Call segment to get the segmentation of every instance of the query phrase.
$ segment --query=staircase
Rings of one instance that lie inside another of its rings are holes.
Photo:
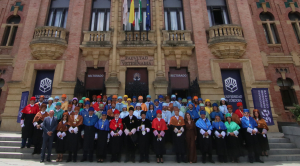
[[[269,139],[270,150],[268,157],[261,157],[262,160],[266,162],[269,161],[300,161],[300,149],[297,148],[295,144],[291,143],[289,139],[283,137],[283,134],[279,133],[271,133],[268,135]],[[40,155],[35,154],[35,155],[30,154],[33,152],[33,147],[21,149],[20,147],[21,143],[21,133],[15,134],[17,133],[0,132],[0,158],[26,159],[29,159],[39,161]],[[171,145],[167,145],[167,155],[164,155],[164,159],[166,162],[175,161],[175,155],[173,155]],[[150,161],[153,162],[155,161],[155,156],[153,152],[150,152]],[[240,162],[247,162],[247,156],[240,157]],[[51,160],[56,159],[55,149],[53,148],[52,152],[53,152]],[[82,150],[79,150],[78,155],[79,161],[82,157]],[[198,162],[202,161],[201,160],[200,152],[198,150]],[[213,159],[217,162],[217,156],[213,154]],[[68,155],[64,154],[64,162],[66,159]],[[139,158],[139,155],[136,155],[136,162]],[[124,161],[125,157],[123,154],[122,161]],[[109,154],[107,159],[110,159]],[[95,156],[94,159],[95,162]]]

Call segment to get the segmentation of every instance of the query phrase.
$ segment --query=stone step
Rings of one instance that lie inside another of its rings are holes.
[[[290,143],[290,142],[289,138],[270,138],[268,139],[269,143]]]
[[[4,158],[21,159],[30,159],[34,160],[39,161],[40,157],[40,155],[31,155],[30,153],[26,153],[10,152],[9,153],[5,152],[0,152],[0,158]],[[300,161],[300,154],[296,154],[298,155],[271,155],[268,157],[262,157],[260,158],[264,161]],[[167,162],[174,162],[175,160],[175,155],[164,155],[164,161]],[[150,155],[149,158],[150,158],[150,162],[153,163],[156,161],[156,156],[154,155]],[[239,158],[241,162],[247,162],[249,158],[245,157],[241,157]],[[51,157],[52,161],[54,161],[56,157],[56,154],[52,154]],[[121,163],[123,163],[125,159],[125,155],[122,155],[121,159]],[[201,162],[201,155],[197,155],[198,162]],[[78,163],[82,157],[82,154],[78,154]],[[213,155],[213,160],[217,162],[217,155]],[[64,158],[63,162],[65,162],[67,158],[67,154],[64,154]],[[139,159],[139,155],[136,155],[136,161],[140,160]],[[107,155],[107,161],[109,161],[110,157],[110,155]],[[94,163],[95,161],[95,155],[94,157]]]
[[[269,143],[270,150],[271,149],[279,149],[283,148],[286,149],[293,148],[297,148],[295,144],[293,143]]]
[[[299,149],[293,148],[295,149],[270,149],[268,153],[270,154],[268,155],[276,155],[287,154],[285,155],[292,154],[300,154],[300,149]]]

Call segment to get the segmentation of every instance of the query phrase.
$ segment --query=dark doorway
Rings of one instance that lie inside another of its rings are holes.
[[[87,68],[86,77],[85,76],[85,81],[86,97],[90,98],[90,101],[92,101],[92,96],[95,95],[103,95],[105,92],[105,87],[104,83],[105,79],[105,75],[104,68],[97,68],[99,69],[91,68]]]
[[[95,95],[102,95],[102,90],[87,90],[86,93],[87,94],[86,97],[88,97],[92,103],[92,96]]]
[[[143,96],[145,102],[147,96],[149,92],[148,83],[148,73],[147,68],[127,68],[126,75],[126,79],[125,94],[128,95],[129,98],[131,98],[134,96],[138,97],[139,96]]]
[[[178,99],[178,97],[185,98],[188,96],[189,88],[189,74],[187,70],[187,68],[182,68],[178,69],[173,67],[169,69],[169,87],[168,94],[170,95],[175,94]]]

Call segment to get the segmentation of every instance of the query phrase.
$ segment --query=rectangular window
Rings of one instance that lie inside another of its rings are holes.
[[[91,31],[109,31],[110,14],[110,9],[94,9],[92,14],[91,27]]]
[[[164,10],[165,26],[165,30],[185,30],[184,22],[184,18],[182,2],[181,0],[164,0]]]
[[[266,39],[268,44],[271,44],[271,40],[269,34],[267,26],[267,24],[263,24],[264,32]]]
[[[281,92],[282,100],[283,104],[285,107],[292,106],[295,104],[299,104],[298,103],[295,91],[294,89],[291,89],[287,87],[281,87],[280,92]]]
[[[277,32],[275,24],[270,24],[271,32],[272,30],[272,35],[274,39],[275,44],[279,44],[280,43]]]
[[[140,29],[140,24],[138,22],[138,15],[139,13],[137,8],[135,11],[135,24],[134,28],[133,25],[131,23],[127,23],[126,27],[123,29],[126,31],[131,31],[133,27],[134,29],[135,31],[139,31]],[[146,9],[142,9],[142,21],[141,25],[142,27],[142,31],[146,31]],[[129,19],[129,13],[128,15],[128,21]],[[128,10],[129,12],[129,9]]]
[[[49,16],[47,25],[49,26],[53,26],[66,28],[66,25],[68,13],[68,9],[70,0],[52,0],[51,2],[51,6],[49,12]]]
[[[293,23],[292,25],[296,38],[298,43],[300,43],[300,41],[299,37],[300,35],[298,30],[297,32],[297,28],[296,25],[297,27],[296,23]]]
[[[1,46],[13,46],[15,39],[18,27],[19,26],[15,26],[10,25],[6,26],[3,37],[1,44]]]
[[[227,7],[225,0],[206,0],[207,8],[208,15],[209,21],[210,26],[226,24],[229,24],[228,14]]]

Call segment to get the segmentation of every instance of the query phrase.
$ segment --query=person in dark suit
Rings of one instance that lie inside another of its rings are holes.
[[[53,116],[55,111],[51,110],[50,109],[49,116],[45,118],[41,126],[43,129],[43,142],[42,149],[41,158],[40,162],[44,162],[46,147],[48,151],[47,160],[49,162],[51,162],[50,158],[51,154],[53,140],[54,136],[54,132],[56,129],[58,123],[57,118]]]

